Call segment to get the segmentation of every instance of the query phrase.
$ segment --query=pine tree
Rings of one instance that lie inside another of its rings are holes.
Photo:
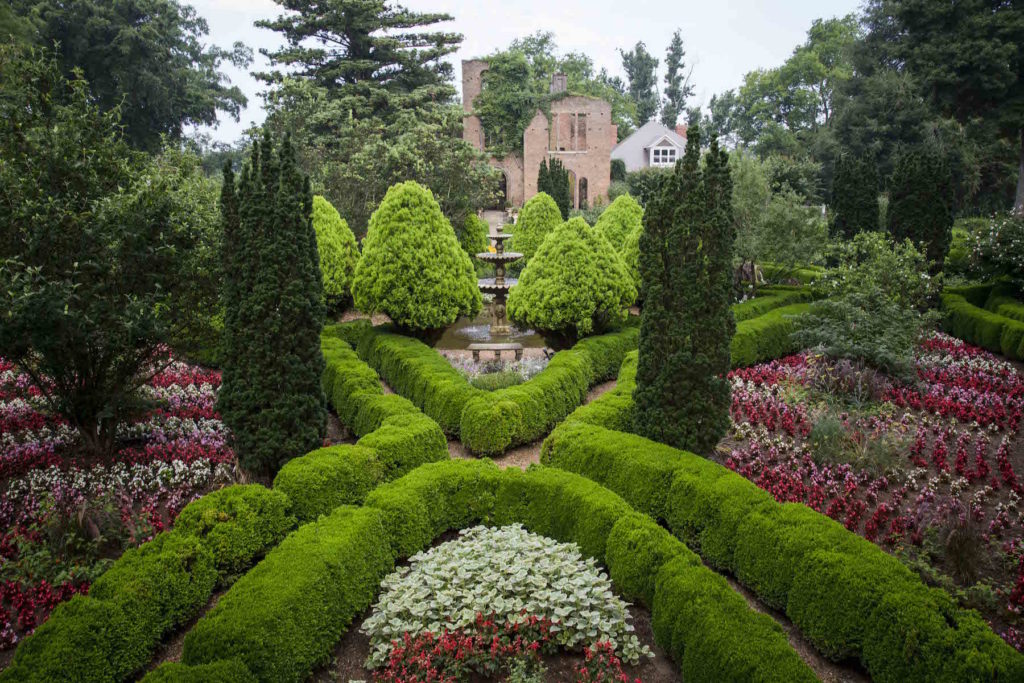
[[[272,474],[288,460],[306,453],[321,445],[325,427],[325,402],[319,382],[324,368],[319,336],[323,320],[322,285],[315,232],[312,223],[312,196],[309,183],[297,170],[294,151],[287,137],[276,153],[267,134],[257,142],[236,186],[233,174],[225,173],[222,203],[225,258],[225,364],[217,406],[232,434],[239,461],[245,470],[264,475]]]
[[[552,189],[550,182],[550,172],[548,166],[547,160],[546,158],[542,160],[538,173],[537,190],[538,193],[547,193],[550,197]]]
[[[686,100],[694,94],[694,87],[690,80],[690,72],[686,72],[685,51],[680,30],[676,29],[666,53],[665,96],[661,112],[661,122],[670,128],[675,128],[680,114],[687,111]]]
[[[951,239],[951,231],[954,220],[953,207],[954,194],[952,176],[949,165],[934,144],[925,144],[902,150],[898,157],[891,184],[887,221],[889,231],[896,240],[909,239],[916,244],[923,244],[926,257],[932,263],[934,272],[940,271]]]
[[[838,156],[835,163],[831,208],[833,213],[832,236],[850,239],[859,232],[879,230],[878,182],[877,167],[870,158],[855,156],[849,153],[843,153]]]
[[[624,71],[626,72],[629,84],[629,95],[636,105],[637,112],[636,125],[641,126],[657,114],[659,106],[656,71],[659,61],[650,54],[643,42],[637,42],[633,50],[627,52],[619,49]]]
[[[639,238],[639,268],[644,298],[633,424],[636,432],[652,439],[701,454],[709,453],[728,429],[730,390],[725,376],[730,367],[730,346],[735,327],[730,306],[732,280],[731,263],[735,234],[731,213],[731,185],[727,157],[713,136],[703,171],[700,162],[700,127],[690,130],[683,162],[663,180],[660,190],[644,210],[644,229]]]

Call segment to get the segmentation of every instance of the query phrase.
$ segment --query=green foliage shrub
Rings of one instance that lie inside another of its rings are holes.
[[[274,480],[274,489],[283,492],[292,502],[294,514],[302,521],[310,521],[329,513],[341,505],[361,502],[384,478],[384,467],[380,462],[375,451],[364,447],[349,445],[340,445],[322,448],[290,461],[280,470]]]
[[[732,296],[735,229],[732,218],[732,196],[727,154],[720,150],[715,137],[701,168],[700,132],[696,126],[689,129],[685,157],[665,179],[660,193],[647,204],[640,244],[639,272],[643,287],[644,306],[642,310],[633,430],[658,441],[703,452],[711,451],[729,427],[730,385],[724,374],[729,370],[730,341],[736,329],[730,306]]]
[[[878,196],[879,190],[878,170],[873,160],[867,156],[859,157],[850,152],[844,152],[835,159],[832,193],[830,207],[832,214],[832,235],[838,238],[851,239],[859,232],[872,232],[880,229],[880,216]]]
[[[493,391],[519,385],[526,381],[520,371],[514,370],[505,370],[483,374],[473,377],[469,380],[470,384],[475,388],[487,391]]]
[[[527,263],[531,260],[549,233],[562,224],[563,220],[558,207],[552,197],[544,192],[539,192],[526,202],[520,212],[516,223],[511,241],[511,248],[515,251],[523,254],[523,260]]]
[[[886,215],[888,230],[896,241],[901,242],[907,239],[920,246],[927,260],[934,263],[933,272],[941,271],[950,242],[954,216],[955,191],[951,170],[944,156],[933,142],[901,150],[898,156],[889,191],[889,205]]]
[[[415,182],[409,181],[392,186],[371,218],[363,245],[363,252],[356,269],[352,288],[356,307],[366,313],[386,313],[396,325],[415,330],[438,328],[453,323],[460,315],[475,316],[483,303],[470,257],[459,245],[454,232],[430,192]]]
[[[964,294],[958,293],[956,289],[949,288],[941,296],[943,319],[943,326],[949,334],[970,343],[1017,360],[1024,360],[1024,322],[992,312],[971,303]],[[973,292],[967,291],[969,297]]]
[[[210,549],[222,580],[246,569],[267,549],[277,544],[296,524],[288,497],[276,490],[270,490],[260,484],[230,486],[210,493],[188,504],[177,516],[174,527],[176,532],[196,536]]]
[[[759,264],[763,277],[770,282],[777,283],[793,280],[803,285],[811,285],[822,279],[827,271],[823,268],[816,266],[791,266],[767,263]]]
[[[625,162],[621,159],[612,159],[610,165],[610,180],[613,182],[625,182],[627,173]]]
[[[142,680],[146,683],[258,683],[258,679],[238,660],[222,660],[209,664],[189,667],[179,662],[166,662],[145,676]]]
[[[320,385],[324,364],[319,339],[324,316],[323,295],[309,181],[298,171],[295,151],[287,137],[276,150],[268,133],[261,142],[254,142],[250,161],[244,166],[237,185],[230,168],[225,169],[221,203],[224,238],[224,273],[225,345],[222,386],[218,394],[218,409],[231,432],[241,467],[253,472],[273,474],[287,461],[320,445],[326,428],[325,400]]]
[[[814,298],[814,293],[810,288],[802,287],[792,287],[780,285],[758,289],[756,297],[732,306],[734,318],[737,323],[760,317],[771,310],[796,303],[808,302]]]
[[[642,230],[643,207],[634,199],[630,195],[626,194],[615,199],[604,211],[593,227],[595,231],[603,236],[621,256],[628,238],[631,234]]]
[[[641,170],[628,172],[626,176],[626,182],[629,194],[637,200],[641,205],[646,207],[651,200],[660,192],[660,184],[666,176],[672,173],[671,169],[657,168],[647,168]]]
[[[467,254],[473,260],[478,253],[486,252],[490,246],[489,231],[489,224],[474,213],[470,213],[466,217],[461,228],[458,232],[458,240],[460,245]]]
[[[335,644],[352,620],[370,605],[383,577],[392,570],[395,556],[388,543],[382,513],[374,509],[341,507],[292,533],[250,572],[240,579],[186,635],[182,658],[184,665],[211,664],[220,660],[239,659],[258,680],[303,681],[315,665],[326,662]]]
[[[1017,293],[1024,292],[1024,215],[1011,213],[998,215],[976,227],[971,233],[968,243],[971,274],[976,277],[988,279],[1000,279],[1006,281]]]
[[[826,275],[822,286],[829,298],[815,302],[801,319],[796,338],[803,346],[818,348],[831,357],[846,358],[912,381],[917,376],[914,367],[914,350],[924,330],[936,322],[938,316],[928,310],[937,288],[928,273],[928,262],[909,240],[893,245],[881,232],[860,232],[840,249],[838,266]]]
[[[581,336],[603,331],[626,320],[629,306],[636,300],[636,291],[621,259],[608,242],[580,218],[574,218],[551,231],[521,274],[518,284],[510,290],[507,307],[508,315],[514,322],[541,330]]]
[[[547,194],[552,198],[559,210],[560,216],[563,221],[569,218],[569,214],[572,207],[573,190],[568,172],[559,158],[553,158],[549,160],[542,160],[538,175],[538,181],[537,186],[538,192]]]
[[[351,286],[359,256],[359,249],[354,235],[346,222],[332,205],[322,196],[316,194],[313,198],[312,222],[315,229],[324,294],[329,304],[334,304],[351,295]]]
[[[661,567],[680,556],[689,564],[696,565],[700,562],[699,558],[668,531],[659,525],[647,515],[633,512],[621,518],[612,528],[607,539],[605,560],[611,577],[617,589],[627,600],[638,600],[650,606],[654,601],[655,593],[655,580]]]

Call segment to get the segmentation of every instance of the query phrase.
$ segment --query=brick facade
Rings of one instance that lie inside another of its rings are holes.
[[[503,158],[490,158],[490,164],[505,173],[509,205],[520,206],[537,192],[537,177],[542,160],[558,158],[569,172],[573,187],[573,206],[579,208],[581,200],[592,205],[597,197],[606,201],[610,178],[610,153],[617,140],[617,127],[611,122],[611,105],[604,100],[582,96],[566,96],[551,103],[551,120],[542,112],[538,111],[524,132],[523,153],[514,153]],[[463,138],[482,151],[486,148],[480,119],[472,114],[472,103],[481,91],[482,76],[489,66],[485,60],[463,60],[462,65],[463,108],[465,112]],[[565,87],[557,74],[553,77],[552,92]]]

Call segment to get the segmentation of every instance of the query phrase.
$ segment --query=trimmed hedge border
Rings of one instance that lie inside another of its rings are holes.
[[[944,319],[943,324],[947,332],[956,337],[973,344],[1016,360],[1024,360],[1024,322],[987,310],[971,302],[981,300],[979,294],[986,287],[990,290],[992,285],[970,288],[946,289],[941,296]],[[986,292],[984,299],[989,299]]]
[[[772,285],[759,288],[757,297],[732,305],[735,322],[739,323],[761,316],[774,309],[793,304],[811,302],[815,297],[814,293],[809,287],[801,286]]]
[[[710,565],[733,574],[770,606],[782,609],[821,653],[834,660],[858,658],[876,681],[1024,681],[1024,657],[991,631],[976,612],[957,608],[948,594],[939,589],[929,589],[896,558],[831,519],[800,504],[781,504],[742,476],[704,458],[618,430],[628,422],[631,402],[627,388],[621,395],[598,399],[573,414],[543,442],[542,463],[583,475],[608,488],[654,519],[662,520],[674,534],[699,552]]]
[[[743,367],[767,360],[781,357],[799,350],[799,346],[792,340],[792,334],[797,328],[799,323],[796,317],[810,310],[811,303],[796,303],[776,308],[758,317],[738,323],[731,344],[730,354],[732,367]]]
[[[145,681],[202,681],[198,668],[224,667],[222,681],[301,681],[329,658],[331,651],[355,616],[371,604],[394,561],[424,549],[444,532],[480,522],[524,524],[530,531],[580,545],[584,552],[604,563],[617,587],[628,598],[650,606],[655,637],[680,666],[686,681],[815,681],[813,673],[790,646],[783,631],[770,617],[753,611],[724,579],[702,565],[699,558],[647,516],[637,513],[617,495],[586,478],[556,469],[536,467],[525,473],[514,469],[503,472],[488,460],[430,463],[372,491],[363,508],[342,507],[293,533],[232,588],[186,637],[182,665],[164,665],[146,677]]]
[[[358,340],[358,354],[386,380],[391,387],[437,421],[448,435],[457,435],[469,451],[478,454],[498,454],[511,446],[537,440],[582,403],[590,386],[615,375],[625,353],[637,347],[639,328],[633,325],[618,331],[581,340],[571,349],[558,352],[541,372],[523,384],[494,391],[476,389],[435,350],[418,340],[388,331],[345,324],[327,328],[324,334]]]
[[[77,596],[58,606],[44,623],[18,646],[10,666],[0,674],[0,681],[118,681],[127,679],[147,665],[164,635],[194,617],[207,603],[217,585],[226,585],[296,526],[285,495],[258,485],[234,485],[211,493],[187,505],[179,515],[174,529],[160,534],[151,541],[125,552],[92,586],[88,596]]]
[[[302,521],[311,521],[345,504],[358,504],[379,484],[402,475],[423,463],[448,459],[447,441],[440,427],[408,400],[395,394],[385,394],[375,371],[362,361],[348,343],[331,335],[324,335],[321,340],[325,363],[321,386],[342,423],[349,426],[359,439],[355,445],[340,445],[323,448],[287,462],[274,479],[274,489],[282,491],[292,500],[294,514]]]
[[[812,284],[822,277],[827,272],[825,268],[818,266],[811,266],[787,267],[775,264],[758,264],[765,279],[776,279],[789,278],[797,281],[804,285]]]

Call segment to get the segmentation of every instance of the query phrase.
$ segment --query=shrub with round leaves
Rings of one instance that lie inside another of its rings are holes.
[[[562,224],[563,220],[559,209],[553,198],[546,193],[540,192],[525,203],[519,214],[518,220],[515,226],[512,240],[512,249],[524,255],[524,261],[528,263],[535,254],[549,233]]]
[[[324,294],[329,298],[341,298],[349,294],[356,266],[359,259],[359,251],[355,237],[347,223],[329,201],[317,194],[313,199],[313,225],[316,232],[317,247],[319,254]]]
[[[622,260],[608,242],[581,218],[576,217],[563,224],[549,234],[523,272],[517,285],[510,290],[507,308],[509,317],[517,323],[542,330],[585,336],[626,320],[629,306],[636,300],[637,292]]]
[[[357,266],[352,289],[356,307],[366,313],[384,312],[399,326],[420,330],[442,327],[452,323],[461,315],[473,316],[479,312],[482,302],[474,269],[469,257],[459,244],[454,231],[428,189],[411,180],[391,186],[378,208],[371,217],[363,244],[363,254]]]
[[[379,599],[360,631],[370,636],[372,649],[368,664],[374,668],[386,662],[395,642],[424,632],[439,633],[443,630],[475,632],[478,614],[490,615],[494,621],[526,621],[531,615],[552,620],[551,637],[559,646],[569,649],[583,649],[601,641],[613,642],[620,657],[634,664],[642,657],[653,656],[634,633],[626,603],[612,593],[612,583],[592,558],[584,559],[577,544],[560,542],[526,531],[521,525],[515,524],[498,528],[479,526],[461,531],[459,538],[410,557],[410,564],[385,577]]]
[[[604,210],[600,217],[594,225],[594,229],[605,237],[608,241],[621,255],[630,235],[642,229],[643,207],[631,196],[626,194],[618,197]]]

